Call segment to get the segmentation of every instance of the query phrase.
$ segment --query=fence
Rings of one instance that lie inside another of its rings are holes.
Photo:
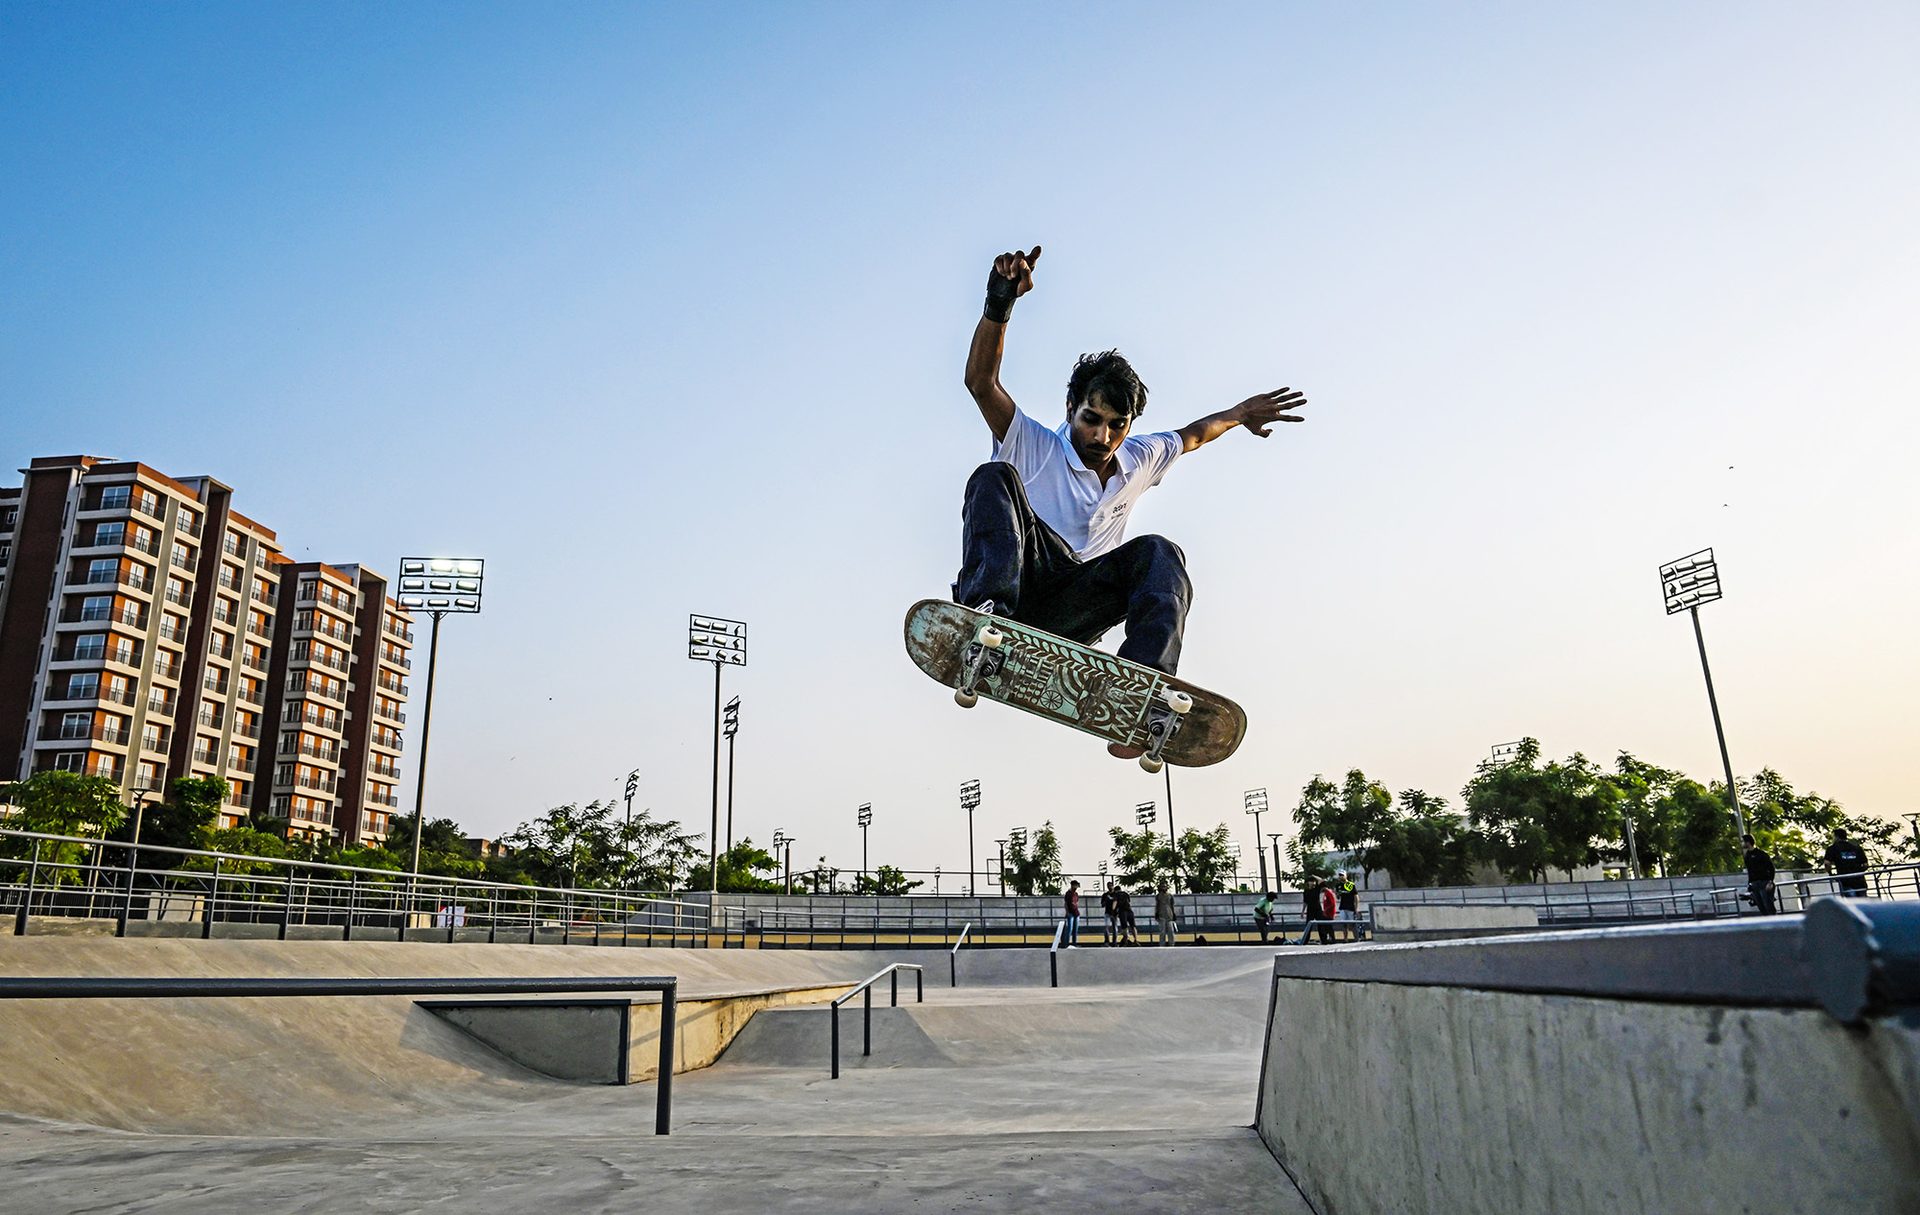
[[[418,939],[643,946],[726,947],[745,943],[739,932],[711,923],[707,904],[639,893],[546,888],[168,847],[0,829],[0,843],[25,855],[0,861],[0,914],[11,913],[14,935],[27,935],[35,919],[112,924],[114,935],[323,937],[339,939]]]

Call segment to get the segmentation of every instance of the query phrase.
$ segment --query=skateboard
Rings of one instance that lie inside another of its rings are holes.
[[[1212,765],[1229,757],[1239,745],[1247,728],[1244,711],[1234,702],[1164,673],[997,615],[990,615],[947,601],[929,599],[913,605],[905,620],[905,642],[910,657],[926,675],[954,689],[955,702],[970,708],[982,697],[1066,724],[1109,741],[1143,750],[1138,762],[1148,772],[1159,772],[1165,763],[1188,767]]]

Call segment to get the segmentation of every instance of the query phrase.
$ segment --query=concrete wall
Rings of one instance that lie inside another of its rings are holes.
[[[1322,1215],[1370,1212],[1715,1212],[1846,1211],[1853,1215],[1920,1211],[1920,1009],[1849,1029],[1816,1008],[1714,1002],[1699,995],[1715,979],[1709,959],[1725,955],[1743,974],[1732,977],[1788,1004],[1805,1003],[1801,969],[1779,954],[1799,937],[1776,924],[1765,938],[1661,938],[1657,929],[1327,951],[1328,978],[1308,975],[1316,960],[1284,956],[1276,961],[1256,1124],[1262,1138]],[[1627,933],[1651,938],[1639,960],[1605,968],[1620,991],[1589,994],[1489,987],[1579,985],[1578,955],[1633,949]],[[1658,999],[1663,948],[1691,992]],[[1566,945],[1567,966],[1556,968],[1542,941]],[[1436,978],[1451,964],[1475,979],[1455,985]],[[1518,964],[1502,975],[1500,949]]]
[[[1461,906],[1414,904],[1379,904],[1371,908],[1376,939],[1384,941],[1433,940],[1527,931],[1539,928],[1539,916],[1533,907],[1518,905],[1479,905]]]

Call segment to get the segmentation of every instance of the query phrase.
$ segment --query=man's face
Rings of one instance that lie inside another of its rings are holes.
[[[1100,394],[1090,393],[1086,401],[1069,409],[1069,437],[1076,454],[1084,466],[1091,470],[1099,470],[1110,460],[1127,435],[1131,420],[1128,414],[1109,407]]]

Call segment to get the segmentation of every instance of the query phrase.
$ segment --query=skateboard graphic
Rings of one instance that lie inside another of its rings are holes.
[[[982,697],[1059,721],[1109,741],[1143,750],[1139,763],[1149,772],[1159,772],[1165,762],[1193,768],[1221,762],[1233,753],[1245,735],[1246,715],[1234,702],[1156,670],[996,615],[992,616],[948,601],[929,599],[915,604],[905,618],[905,646],[916,665],[930,677],[954,689],[955,702],[970,708]]]

